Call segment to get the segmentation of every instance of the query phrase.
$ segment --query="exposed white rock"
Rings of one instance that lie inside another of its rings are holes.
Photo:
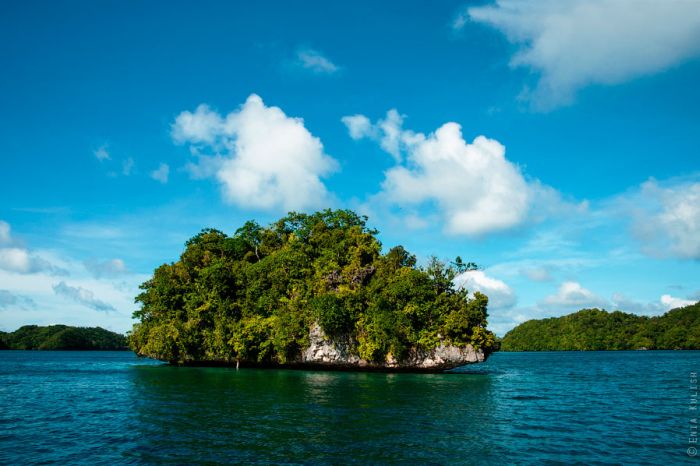
[[[387,355],[386,361],[382,363],[371,362],[361,359],[354,351],[358,344],[348,336],[334,339],[327,337],[319,325],[312,325],[309,336],[310,345],[302,354],[301,363],[305,364],[343,368],[386,369],[436,371],[450,369],[472,363],[483,362],[487,356],[481,349],[475,349],[471,344],[463,347],[441,344],[437,347],[428,351],[411,349],[406,357],[400,360],[391,355]]]

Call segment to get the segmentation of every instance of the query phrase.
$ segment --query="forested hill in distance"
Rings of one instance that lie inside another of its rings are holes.
[[[48,326],[26,325],[13,332],[0,332],[0,349],[12,350],[128,350],[126,336],[97,327],[90,328],[84,327],[74,327],[63,325],[52,325]]]
[[[607,350],[655,350],[700,349],[700,302],[695,304],[671,310],[661,316],[650,317],[631,314],[618,311],[612,312],[596,309],[585,309],[565,316],[524,322],[507,333],[501,341],[501,351],[584,351]]]

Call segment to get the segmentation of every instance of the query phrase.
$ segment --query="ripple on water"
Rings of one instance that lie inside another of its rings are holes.
[[[130,353],[80,353],[0,352],[0,463],[142,464],[166,461],[174,463],[325,464],[349,463],[494,464],[682,464],[686,458],[688,373],[700,369],[700,352],[559,353],[495,354],[484,364],[461,368],[446,374],[377,374],[210,368],[178,368],[137,359]]]

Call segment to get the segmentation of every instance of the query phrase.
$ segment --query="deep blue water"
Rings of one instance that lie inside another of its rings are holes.
[[[699,417],[691,409],[691,372],[700,372],[700,352],[497,353],[485,364],[465,367],[460,374],[390,374],[206,368],[178,368],[138,359],[130,352],[50,352],[0,351],[0,464],[105,464],[198,463],[375,464],[398,463],[423,464],[646,464],[653,465],[700,464],[700,457],[688,457],[691,419]]]

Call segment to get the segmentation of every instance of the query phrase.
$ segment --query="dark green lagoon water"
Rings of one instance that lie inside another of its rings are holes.
[[[192,464],[283,464],[589,464],[700,464],[700,458],[688,456],[690,420],[699,416],[689,409],[692,397],[691,372],[700,372],[700,352],[498,353],[485,364],[465,367],[460,373],[427,375],[204,368],[179,368],[139,359],[129,352],[47,352],[1,351],[0,356],[0,463],[5,464]]]

